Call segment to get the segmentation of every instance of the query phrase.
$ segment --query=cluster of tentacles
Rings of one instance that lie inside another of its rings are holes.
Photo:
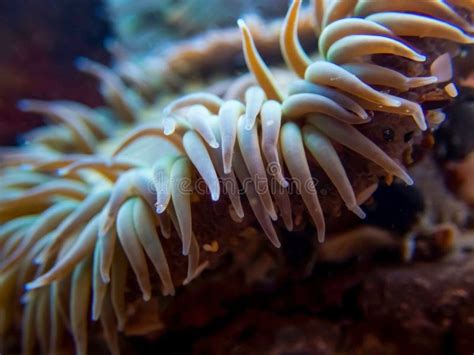
[[[130,265],[145,301],[150,299],[153,289],[148,268],[151,264],[159,276],[162,295],[173,295],[177,284],[187,284],[204,270],[209,263],[200,255],[201,247],[193,230],[191,206],[207,195],[215,202],[225,195],[230,201],[229,213],[236,222],[244,220],[243,195],[268,239],[279,248],[280,242],[273,223],[280,217],[289,231],[294,224],[290,194],[294,191],[300,196],[317,231],[319,241],[325,240],[325,220],[312,170],[319,166],[334,185],[347,208],[363,219],[365,215],[360,206],[364,198],[355,194],[339,155],[339,149],[349,149],[384,169],[388,178],[396,176],[409,185],[413,182],[401,165],[359,131],[357,125],[369,124],[378,111],[405,116],[423,130],[428,128],[425,112],[418,103],[404,97],[413,89],[441,83],[449,95],[455,95],[455,87],[450,83],[449,53],[432,61],[430,75],[413,77],[373,62],[372,54],[391,55],[422,63],[428,58],[409,40],[422,36],[467,44],[474,43],[469,17],[474,9],[470,1],[386,1],[355,0],[339,1],[313,1],[314,27],[318,38],[319,56],[313,60],[304,53],[297,39],[297,23],[301,0],[293,0],[281,30],[280,45],[284,60],[294,74],[272,72],[263,61],[244,22],[239,20],[246,63],[253,77],[234,81],[221,97],[208,93],[193,93],[169,102],[157,116],[155,107],[146,105],[108,68],[85,59],[78,60],[78,68],[100,78],[102,93],[109,108],[94,110],[74,102],[45,102],[26,100],[20,103],[20,109],[44,114],[57,123],[34,131],[27,137],[27,143],[19,148],[2,150],[0,193],[0,335],[7,332],[19,312],[15,300],[22,294],[22,344],[24,353],[34,353],[38,345],[43,353],[55,353],[61,346],[62,334],[72,333],[77,354],[87,353],[88,319],[100,320],[110,352],[118,353],[117,332],[124,329],[127,317],[126,303],[127,271]],[[187,275],[180,279],[174,278],[162,240],[177,237],[181,241],[183,257],[187,258]],[[198,191],[202,179],[207,191]]]

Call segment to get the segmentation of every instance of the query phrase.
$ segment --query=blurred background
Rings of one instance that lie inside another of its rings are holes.
[[[74,61],[80,54],[106,63],[109,56],[101,44],[111,32],[105,17],[105,9],[99,0],[41,0],[0,1],[0,35],[2,46],[0,53],[0,145],[13,144],[18,133],[23,132],[42,123],[40,116],[20,113],[16,108],[16,103],[20,98],[57,99],[61,98],[81,101],[90,105],[96,105],[100,102],[95,81],[75,70]]]
[[[269,18],[284,15],[288,0],[227,0],[224,7],[219,0],[74,0],[17,0],[19,1],[0,1],[0,37],[3,45],[0,54],[0,145],[16,144],[18,134],[43,123],[41,117],[19,112],[16,108],[17,100],[24,98],[35,98],[45,100],[59,99],[76,100],[96,107],[100,102],[95,80],[77,71],[74,66],[74,60],[79,56],[84,56],[103,63],[110,63],[110,57],[104,45],[113,42],[126,52],[138,57],[153,49],[163,48],[176,41],[216,27],[234,26],[237,18],[243,14],[250,13]]]

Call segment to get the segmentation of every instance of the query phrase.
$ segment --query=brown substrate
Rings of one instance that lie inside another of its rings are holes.
[[[162,316],[169,330],[160,338],[136,338],[130,340],[129,346],[139,353],[151,353],[157,349],[168,354],[192,353],[197,354],[415,354],[423,353],[440,354],[470,354],[474,345],[471,334],[474,329],[474,260],[471,253],[459,252],[447,260],[434,262],[418,262],[402,265],[365,259],[339,265],[319,264],[312,276],[304,281],[283,277],[277,273],[271,273],[265,276],[266,280],[252,285],[246,284],[244,275],[237,273],[227,275],[222,278],[198,282],[179,294]]]

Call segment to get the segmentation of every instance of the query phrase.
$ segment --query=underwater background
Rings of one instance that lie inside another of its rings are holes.
[[[217,1],[178,1],[166,0],[150,1],[50,0],[43,1],[31,0],[5,1],[0,4],[0,35],[5,44],[0,56],[0,65],[3,79],[0,89],[0,144],[14,144],[18,134],[39,125],[41,118],[37,116],[19,112],[16,108],[16,101],[26,97],[48,100],[58,98],[80,101],[92,106],[97,106],[101,100],[95,88],[93,79],[88,78],[77,71],[74,64],[77,57],[84,56],[105,63],[111,60],[110,55],[106,48],[107,43],[119,39],[120,43],[135,55],[140,56],[152,49],[168,47],[174,41],[187,38],[209,29],[226,26],[233,26],[240,15],[253,13],[263,15],[267,18],[283,16],[286,10],[287,1],[227,1],[224,7]]]

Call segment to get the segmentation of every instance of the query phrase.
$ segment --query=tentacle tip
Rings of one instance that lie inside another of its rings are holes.
[[[406,173],[405,173],[400,176],[400,177],[406,184],[410,186],[414,184],[414,180]]]
[[[217,201],[219,200],[220,196],[220,192],[217,190],[211,192],[211,197],[212,201],[216,202]]]
[[[240,29],[242,29],[242,30],[247,28],[245,21],[241,18],[240,18],[237,20],[237,24]]]
[[[425,62],[427,58],[425,57],[427,56],[423,55],[417,54],[414,58],[415,61],[418,62]]]
[[[356,113],[357,117],[360,118],[360,121],[365,122],[369,122],[370,120],[370,118],[367,112],[364,109],[364,111],[360,113]]]
[[[94,310],[92,315],[91,318],[94,321],[98,321],[100,317],[101,313],[100,315],[100,311]]]
[[[237,222],[239,223],[242,222],[243,219],[245,215],[243,210],[241,206],[240,206],[237,208],[231,205],[229,209],[229,213],[232,219]],[[235,217],[237,218],[234,218]]]
[[[104,272],[105,273],[101,273],[101,276],[103,283],[108,284],[109,284],[111,279],[110,280],[110,275]]]
[[[163,290],[163,295],[166,296],[175,296],[175,289],[173,288],[167,288]]]
[[[317,238],[319,243],[324,243],[325,239],[326,232],[324,227],[320,228],[317,228]]]
[[[85,57],[80,56],[76,58],[74,62],[76,68],[81,71],[86,70],[89,64],[90,64],[90,60]]]
[[[281,243],[279,239],[277,238],[274,240],[272,240],[272,244],[277,248],[281,248]]]
[[[163,131],[166,136],[170,135],[174,133],[176,128],[176,124],[173,118],[168,118],[164,120],[163,125],[164,127]]]
[[[280,181],[280,185],[284,188],[288,188],[289,186],[289,182],[285,179],[284,178]]]
[[[402,102],[398,100],[394,99],[390,99],[387,101],[387,105],[393,107],[400,107],[402,104]]]
[[[438,82],[438,78],[435,76],[431,76],[426,78],[426,82],[427,86],[429,84],[433,84]]]
[[[43,279],[37,279],[31,282],[26,284],[24,287],[27,292],[41,287],[44,286],[45,283],[41,280]]]
[[[232,171],[232,164],[229,162],[224,162],[223,167],[224,174],[226,174],[226,175],[231,173]]]
[[[160,214],[164,212],[166,209],[166,205],[161,203],[156,203],[155,206],[156,213]]]
[[[366,214],[362,209],[360,206],[356,205],[352,206],[347,206],[350,211],[351,211],[361,219],[365,219],[366,218]]]
[[[58,168],[56,172],[58,176],[62,177],[68,175],[70,173],[70,169],[66,168],[60,168],[59,170]]]
[[[251,121],[247,122],[244,125],[244,129],[248,131],[251,131],[253,129],[255,122]]]
[[[44,260],[44,256],[40,255],[33,259],[33,263],[36,265],[40,265],[42,264]]]
[[[275,211],[273,210],[274,211],[269,211],[269,215],[272,221],[277,221],[278,219],[278,217]]]
[[[125,321],[123,320],[119,320],[117,323],[117,328],[119,332],[123,332],[125,329]]]
[[[214,140],[210,142],[209,145],[211,148],[216,149],[220,147],[219,143],[215,140]]]
[[[170,117],[169,116],[171,115],[172,111],[172,107],[169,105],[168,105],[163,108],[162,113],[165,118],[165,120],[169,119],[173,119]]]
[[[187,246],[184,242],[183,244],[182,251],[182,255],[185,256],[187,256],[189,254],[190,248],[190,243],[187,244]]]
[[[27,99],[22,99],[17,102],[17,107],[20,111],[24,112],[29,110],[31,106],[31,100]]]
[[[144,293],[143,293],[142,297],[145,302],[146,302],[150,301],[151,297],[151,294],[148,292]]]

